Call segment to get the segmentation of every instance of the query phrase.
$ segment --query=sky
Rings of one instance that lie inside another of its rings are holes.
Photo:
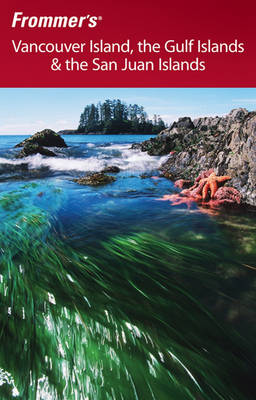
[[[189,116],[193,119],[198,117],[224,115],[234,108],[244,107],[251,111],[256,110],[256,88],[130,88],[6,88],[0,88],[0,134],[32,134],[45,128],[49,128],[58,131],[64,129],[76,129],[79,122],[80,115],[86,105],[109,99],[120,99],[128,104],[137,104],[142,105],[150,118],[155,114],[160,115],[168,125],[180,117]]]

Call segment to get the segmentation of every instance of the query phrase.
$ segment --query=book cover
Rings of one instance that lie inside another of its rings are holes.
[[[214,2],[129,1],[63,2],[55,0],[40,3],[11,0],[1,5],[0,22],[0,217],[0,399],[49,400],[255,400],[254,382],[256,370],[255,336],[256,236],[256,100],[255,77],[255,3],[250,0],[245,3],[218,0]]]

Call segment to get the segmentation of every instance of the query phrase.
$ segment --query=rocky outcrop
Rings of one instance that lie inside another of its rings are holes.
[[[120,168],[117,166],[108,166],[104,168],[101,172],[106,173],[116,173],[120,172]]]
[[[165,134],[166,133],[170,133],[170,131],[172,135],[177,134],[184,134],[193,129],[194,129],[194,125],[190,117],[183,117],[178,119],[178,122],[174,122],[171,126],[170,129],[167,129],[159,133],[160,136]]]
[[[15,147],[22,147],[26,145],[27,144],[35,144],[39,146],[54,147],[67,147],[67,146],[63,138],[51,129],[45,129],[41,131],[36,133],[35,134],[16,145]]]
[[[115,177],[108,175],[105,174],[101,172],[97,172],[99,173],[93,173],[77,179],[74,179],[73,181],[81,185],[89,185],[94,186],[103,185],[114,182],[116,179]]]
[[[231,111],[227,116],[221,117],[208,117],[195,119],[194,121],[187,117],[180,119],[169,128],[160,133],[156,139],[151,139],[150,147],[150,151],[147,150],[147,141],[142,143],[140,147],[142,151],[148,151],[149,154],[154,154],[154,147],[157,151],[161,146],[161,154],[168,154],[172,150],[168,159],[162,166],[163,175],[173,180],[180,179],[186,179],[193,180],[201,171],[213,168],[216,175],[229,175],[231,179],[228,184],[238,190],[242,196],[242,202],[256,206],[256,112],[249,112],[243,108],[239,108]],[[162,147],[158,142],[162,140]]]
[[[139,149],[142,151],[146,152],[150,155],[163,155],[168,154],[171,150],[175,148],[175,144],[172,139],[167,135],[161,135],[163,136],[158,136],[154,138],[152,138],[141,143],[137,143],[133,144],[131,148],[134,149]]]
[[[18,158],[23,158],[32,155],[36,154],[40,154],[48,157],[52,157],[56,156],[56,154],[50,150],[38,145],[39,144],[27,143],[26,143],[23,148],[16,156]]]

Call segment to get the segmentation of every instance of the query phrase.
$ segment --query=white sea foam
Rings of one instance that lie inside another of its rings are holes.
[[[40,155],[36,155],[34,156],[28,157],[29,167],[33,169],[43,167],[47,167],[52,170],[59,171],[73,171],[71,170],[80,171],[97,171],[104,168],[105,165],[104,160],[96,157],[82,158],[72,158],[74,157],[66,158],[61,158],[57,157],[45,158]]]
[[[163,162],[165,158],[166,160],[166,156],[161,157],[149,156],[146,152],[142,152],[139,150],[135,150],[127,149],[122,151],[122,157],[114,159],[114,163],[111,159],[111,163],[120,167],[121,169],[126,170],[134,170],[143,171],[157,169]]]
[[[117,150],[121,151],[124,150],[129,149],[131,148],[131,144],[124,144],[118,143],[120,144],[113,144],[106,146],[99,146],[99,148],[103,148],[108,151],[109,150]]]
[[[0,166],[3,167],[5,165],[16,165],[27,164],[27,160],[23,159],[14,160],[10,159],[5,159],[7,158],[0,157]]]
[[[108,152],[102,152],[95,156],[84,158],[77,158],[69,157],[71,158],[57,157],[44,157],[39,154],[27,157],[26,159],[13,160],[2,158],[0,158],[0,166],[2,170],[4,166],[27,164],[29,169],[38,169],[43,167],[47,167],[54,171],[79,171],[83,172],[94,171],[99,171],[107,166],[114,165],[118,166],[121,170],[142,171],[157,169],[165,159],[167,156],[158,157],[150,156],[145,152],[141,152],[140,150],[134,150],[130,149],[130,145],[114,145],[107,148],[116,149],[120,150],[120,156],[118,157],[109,158]]]

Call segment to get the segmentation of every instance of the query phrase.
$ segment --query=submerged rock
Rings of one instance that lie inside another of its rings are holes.
[[[51,129],[45,129],[41,131],[36,133],[35,134],[16,145],[15,147],[22,147],[26,145],[27,144],[37,144],[38,146],[55,147],[67,147],[67,146],[63,138]]]
[[[116,173],[120,172],[120,168],[116,166],[107,166],[109,167],[105,167],[101,172],[106,173]]]
[[[48,149],[45,148],[36,144],[30,143],[26,143],[23,148],[16,156],[18,158],[23,158],[32,155],[36,154],[40,154],[45,156],[52,157],[56,156],[56,154]]]
[[[101,173],[96,173],[90,174],[80,178],[72,180],[75,182],[81,185],[90,185],[94,186],[103,185],[113,182],[117,179],[116,178],[112,176],[104,174],[103,172],[99,172]]]

